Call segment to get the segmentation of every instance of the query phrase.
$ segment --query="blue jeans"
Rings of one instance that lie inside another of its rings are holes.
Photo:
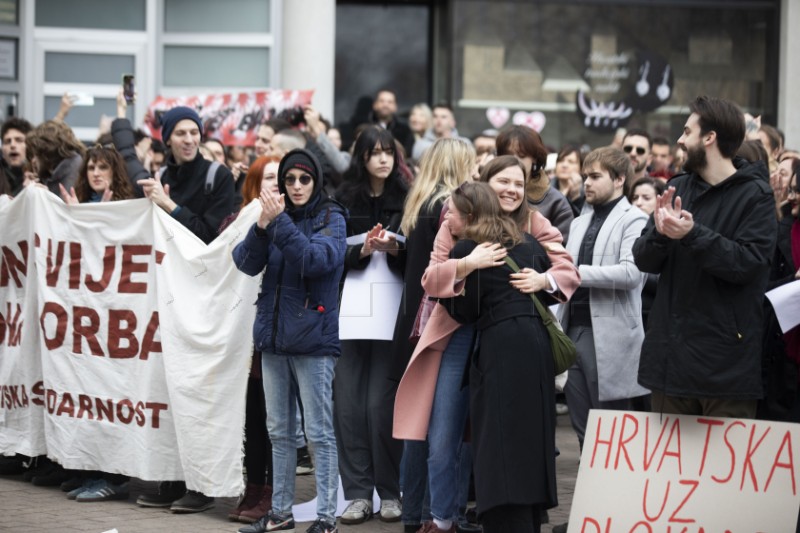
[[[296,430],[297,392],[303,405],[307,437],[315,452],[316,466],[317,516],[335,524],[338,486],[338,464],[336,443],[333,425],[332,385],[336,360],[333,356],[280,356],[263,352],[262,357],[263,379],[267,413],[267,426],[273,449],[273,494],[272,507],[275,512],[283,516],[291,514],[295,491],[296,461]]]
[[[469,482],[469,470],[461,475],[461,463],[462,443],[468,414],[469,398],[469,387],[462,386],[475,330],[470,326],[462,326],[453,334],[441,359],[428,431],[429,456],[428,463],[431,515],[438,520],[457,520],[459,508],[466,506],[466,496],[462,487]],[[465,447],[465,453],[469,454],[469,450]]]

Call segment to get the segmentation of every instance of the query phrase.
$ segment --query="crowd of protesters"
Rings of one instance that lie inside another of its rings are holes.
[[[472,140],[460,135],[450,106],[418,104],[411,109],[407,125],[398,114],[396,95],[389,89],[377,92],[367,122],[339,131],[306,105],[300,127],[275,116],[258,126],[255,147],[227,146],[203,135],[203,124],[195,110],[178,106],[161,116],[161,142],[132,127],[121,91],[116,119],[88,150],[64,122],[71,103],[65,98],[58,116],[35,127],[20,117],[3,122],[0,193],[16,197],[27,185],[44,187],[70,205],[145,197],[209,244],[251,201],[261,204],[259,218],[231,253],[240,272],[262,278],[253,333],[253,360],[246,392],[245,454],[246,490],[229,518],[247,523],[240,532],[292,531],[295,475],[316,476],[317,519],[308,532],[335,533],[338,476],[349,504],[339,518],[344,524],[360,524],[375,518],[421,532],[537,532],[557,502],[555,427],[557,408],[550,340],[531,296],[558,307],[557,316],[578,350],[563,391],[570,420],[582,447],[591,408],[799,421],[800,332],[782,333],[764,292],[800,278],[799,153],[784,147],[782,132],[744,113],[732,102],[707,96],[694,99],[678,142],[630,128],[605,147],[546,147],[538,133],[524,125],[482,132]],[[338,338],[341,282],[380,259],[405,282],[392,340]],[[77,502],[128,499],[129,478],[116,474],[65,470],[46,458],[2,457],[0,473],[23,476],[37,485],[58,485]],[[136,504],[182,512],[206,511],[215,501],[175,480],[161,480],[155,493],[140,495]],[[342,149],[342,135],[354,138],[350,150]],[[381,505],[373,510],[374,491]]]

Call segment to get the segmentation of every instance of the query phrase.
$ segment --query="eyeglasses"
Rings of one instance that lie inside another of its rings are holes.
[[[293,187],[298,179],[303,186],[310,184],[313,180],[312,176],[307,174],[303,174],[298,178],[294,176],[286,176],[283,181],[287,187]]]
[[[635,149],[636,153],[641,156],[645,154],[646,150],[644,147],[635,147],[631,145],[627,145],[623,147],[624,152],[629,154]]]

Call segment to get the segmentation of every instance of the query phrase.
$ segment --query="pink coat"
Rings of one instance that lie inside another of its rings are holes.
[[[411,440],[426,440],[427,432],[441,357],[452,335],[461,325],[451,318],[443,306],[437,304],[432,315],[427,323],[398,387],[394,410],[393,436],[398,439]],[[554,296],[561,301],[567,301],[580,284],[580,277],[571,257],[562,245],[562,234],[538,211],[533,210],[528,231],[547,250],[552,266],[547,272],[552,276],[560,290]],[[457,260],[449,259],[449,254],[455,243],[446,220],[437,233],[429,265],[422,279],[422,285],[428,295],[442,298],[455,297],[463,288],[463,281],[456,283],[456,268]]]

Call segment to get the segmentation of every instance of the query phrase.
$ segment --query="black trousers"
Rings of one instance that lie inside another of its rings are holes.
[[[246,403],[245,438],[245,453],[244,462],[247,473],[247,482],[258,485],[272,485],[272,449],[271,442],[267,433],[265,399],[262,379],[251,375],[248,380]]]
[[[524,505],[504,505],[494,507],[481,514],[483,530],[484,533],[541,533],[541,511],[540,506],[534,505],[522,506]]]

